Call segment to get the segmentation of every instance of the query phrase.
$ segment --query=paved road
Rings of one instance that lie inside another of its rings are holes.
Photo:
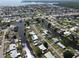
[[[2,44],[0,50],[0,58],[4,58],[3,52],[4,54],[4,49],[5,37],[6,33],[8,30],[8,28],[4,30],[1,30],[4,32],[2,40]]]
[[[46,42],[47,42],[50,47],[51,48],[55,51],[53,52],[56,52],[57,55],[62,58],[63,56],[59,53],[58,52],[55,48],[53,48],[51,44],[40,34],[35,25],[30,26],[33,28],[40,38]]]

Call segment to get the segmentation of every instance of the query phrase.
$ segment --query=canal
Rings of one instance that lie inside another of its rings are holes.
[[[33,53],[32,55],[31,51],[28,41],[27,41],[25,36],[24,33],[24,27],[25,29],[24,24],[25,24],[24,20],[18,20],[17,23],[19,36],[21,40],[21,42],[23,46],[23,48],[26,52],[27,58],[34,58]]]

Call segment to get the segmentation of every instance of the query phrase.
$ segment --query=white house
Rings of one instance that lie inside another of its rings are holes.
[[[45,51],[47,48],[42,44],[39,46],[38,47],[43,51]]]
[[[14,58],[18,56],[19,55],[21,54],[17,52],[17,49],[15,44],[10,44],[9,48],[11,57]]]
[[[62,48],[63,48],[64,50],[65,46],[59,42],[56,44],[58,45]]]
[[[31,31],[33,32],[29,32],[30,35],[35,35],[35,32]]]
[[[38,36],[36,35],[32,35],[32,40],[34,41],[38,39]]]
[[[10,54],[12,58],[14,58],[18,56],[19,55],[21,54],[19,53],[17,53],[17,49],[16,49],[12,51],[11,50]]]
[[[30,29],[30,26],[29,26],[27,27],[26,28],[26,29]]]
[[[10,25],[10,29],[13,30],[15,30],[13,29],[17,26],[13,25]]]
[[[58,38],[53,38],[51,39],[55,42],[53,43],[59,42]]]
[[[9,50],[13,50],[16,49],[16,44],[10,44],[9,49]]]
[[[48,31],[49,30],[43,30],[43,33],[46,35]]]
[[[70,27],[70,31],[75,31],[79,28],[76,26],[71,28]]]
[[[50,53],[52,52],[48,52],[43,55],[47,58],[56,58]]]
[[[65,30],[64,35],[68,35],[67,36],[71,34],[71,32],[67,31],[66,32]]]

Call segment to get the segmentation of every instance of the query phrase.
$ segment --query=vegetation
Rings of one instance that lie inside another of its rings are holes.
[[[18,27],[15,27],[14,30],[16,32],[18,32]]]
[[[37,23],[41,23],[40,22],[39,18],[36,19]]]
[[[17,48],[17,49],[21,54],[22,52],[22,46],[20,44]]]
[[[67,50],[63,53],[64,58],[72,58],[74,55],[75,54],[71,51]]]
[[[5,58],[11,58],[10,54],[8,53],[6,53],[5,56]]]
[[[5,38],[7,38],[8,40],[9,37],[7,33],[5,36]]]
[[[30,25],[29,21],[25,21],[25,25],[29,26]]]
[[[41,57],[42,54],[42,50],[37,47],[34,47],[34,51],[37,56],[40,57]]]
[[[47,49],[48,47],[48,46],[47,42],[43,42],[43,44]]]
[[[13,39],[16,39],[17,38],[15,34],[13,37]]]

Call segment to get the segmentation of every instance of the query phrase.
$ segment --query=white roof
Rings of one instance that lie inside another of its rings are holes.
[[[62,48],[65,48],[65,46],[59,42],[60,43],[56,43]]]
[[[22,20],[20,19],[18,20],[15,21],[18,22]]]
[[[37,43],[33,44],[35,45],[39,44]]]
[[[38,47],[42,50],[46,50],[46,47],[42,44]]]
[[[76,26],[71,28],[70,27],[70,31],[74,31],[79,27]]]
[[[37,40],[38,39],[37,35],[32,35],[32,40]]]
[[[21,54],[16,52],[18,51],[16,50],[14,50],[10,52],[11,57],[14,58],[18,56],[19,55]]]
[[[43,32],[45,33],[43,34],[47,34],[48,30],[44,30]]]
[[[68,31],[66,31],[65,30],[64,35],[70,35],[72,33]]]
[[[10,52],[11,57],[13,58],[17,57],[17,50],[14,50]]]
[[[10,28],[14,28],[16,26],[14,25],[10,25]]]
[[[21,54],[19,53],[17,53],[17,49],[15,44],[10,44],[9,48],[10,50],[10,54],[12,58],[14,58],[18,56],[19,55]],[[13,51],[13,49],[14,49],[14,50]],[[12,51],[11,52],[11,50],[12,50]]]
[[[28,29],[30,29],[30,26],[27,26],[29,27],[25,27]]]
[[[58,38],[52,38],[54,42],[60,41],[58,39]]]
[[[19,53],[17,53],[17,56],[21,54]]]
[[[16,45],[14,44],[10,44],[9,49],[10,50],[16,49]]]
[[[45,55],[46,58],[56,58],[50,53],[52,52],[47,52]]]
[[[33,32],[28,32],[32,35],[35,35],[35,32],[31,31]]]
[[[18,39],[15,39],[15,42],[18,42]]]

